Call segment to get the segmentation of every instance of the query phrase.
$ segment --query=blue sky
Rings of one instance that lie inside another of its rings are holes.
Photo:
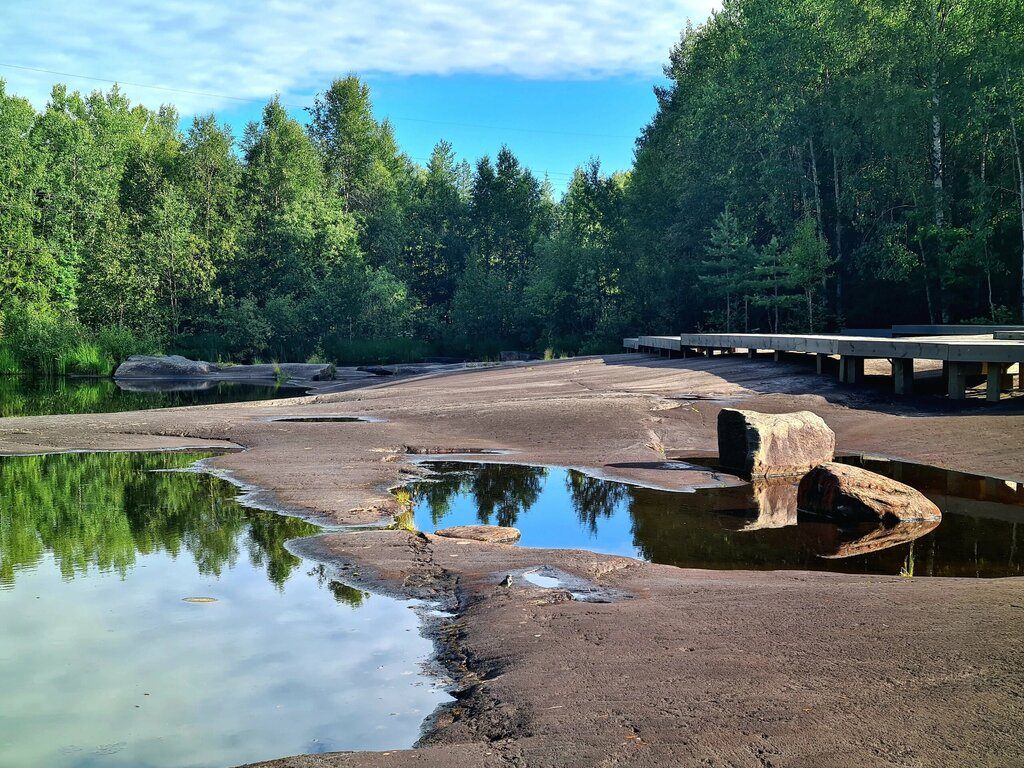
[[[654,85],[662,82],[661,69],[686,20],[703,21],[719,3],[715,0],[420,0],[80,0],[4,0],[0,6],[0,72],[9,93],[22,94],[42,109],[51,84],[60,81],[82,90],[110,87],[103,80],[118,80],[132,100],[154,107],[163,102],[174,102],[185,116],[213,111],[240,131],[272,94],[279,93],[295,115],[335,77],[354,72],[370,82],[377,116],[391,118],[403,150],[416,159],[427,158],[433,145],[442,138],[452,142],[458,155],[471,161],[505,143],[540,176],[547,172],[559,191],[574,168],[596,155],[608,171],[630,167],[634,139],[655,111]]]

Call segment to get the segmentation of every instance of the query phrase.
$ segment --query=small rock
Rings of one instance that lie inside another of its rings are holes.
[[[490,525],[466,525],[447,528],[435,531],[436,535],[450,538],[467,539],[489,543],[513,543],[519,540],[521,535],[520,531],[516,528]]]
[[[861,520],[879,520],[884,523],[936,521],[941,519],[941,512],[937,506],[916,489],[868,470],[848,465],[829,462],[816,467],[801,479],[798,490],[798,505],[801,510],[844,519]]]
[[[801,474],[824,462],[829,462],[834,458],[835,434],[821,418],[809,411],[781,414],[768,414],[727,408],[720,411],[718,419],[718,437],[720,460],[723,467],[739,472],[748,477],[780,476]]]

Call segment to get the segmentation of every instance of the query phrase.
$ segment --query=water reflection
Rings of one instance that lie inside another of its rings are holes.
[[[68,378],[37,378],[17,376],[0,376],[0,417],[87,413],[103,413],[208,404],[262,400],[302,395],[306,391],[301,388],[226,382],[126,382],[123,388],[110,379]]]
[[[319,531],[305,521],[241,507],[230,484],[206,474],[156,471],[186,467],[201,455],[118,453],[0,458],[0,677],[5,683],[0,702],[0,766],[46,765],[50,768],[118,768],[234,765],[286,755],[341,750],[385,750],[412,746],[425,717],[448,696],[425,680],[421,664],[432,653],[410,604],[338,583],[323,565],[303,561],[285,548],[285,541]]]
[[[114,571],[123,578],[140,557],[162,551],[175,557],[187,552],[203,576],[219,577],[225,568],[233,566],[244,552],[254,567],[262,568],[270,582],[280,589],[301,561],[283,547],[286,540],[314,534],[320,529],[301,520],[243,508],[236,500],[233,488],[208,474],[152,471],[185,468],[204,456],[195,454],[155,453],[109,453],[105,454],[66,454],[0,458],[0,587],[11,587],[19,571],[36,567],[48,552],[65,580],[95,569],[101,572]]]
[[[1012,483],[902,463],[867,459],[856,462],[920,489],[944,511],[942,525],[906,524],[886,528],[875,525],[842,525],[797,515],[795,480],[789,479],[765,481],[746,486],[675,493],[635,487],[590,477],[576,471],[500,464],[431,462],[426,465],[438,474],[413,485],[415,523],[422,530],[481,522],[511,525],[522,530],[521,546],[583,548],[685,567],[732,569],[804,569],[889,574],[903,571],[911,542],[916,540],[914,572],[919,575],[964,576],[1010,576],[1024,573],[1016,546],[1018,522],[1024,521],[1024,489]]]

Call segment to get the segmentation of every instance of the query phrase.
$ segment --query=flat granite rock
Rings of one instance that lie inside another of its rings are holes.
[[[841,519],[880,521],[889,525],[901,522],[921,522],[941,520],[941,511],[934,503],[914,488],[868,470],[853,466],[829,462],[814,468],[801,479],[798,490],[798,505],[801,510]]]
[[[511,544],[517,542],[520,538],[521,534],[518,528],[488,525],[468,525],[445,528],[436,531],[435,535],[451,538],[474,540],[489,543]]]
[[[723,468],[730,469],[749,477],[799,475],[824,462],[829,462],[834,458],[835,434],[819,416],[808,411],[778,414],[770,414],[727,408],[720,410],[718,420],[718,438],[720,461]]]
[[[220,366],[209,362],[188,359],[179,355],[157,356],[133,355],[122,362],[115,372],[114,377],[123,379],[128,378],[182,378],[207,376],[220,370]]]

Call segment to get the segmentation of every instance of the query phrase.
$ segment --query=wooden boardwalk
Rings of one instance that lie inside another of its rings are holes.
[[[1005,333],[1011,338],[997,338],[993,335],[957,336],[934,336],[893,338],[869,336],[774,334],[683,334],[679,336],[643,336],[623,339],[623,347],[631,351],[656,353],[670,357],[744,351],[751,357],[762,351],[771,352],[777,360],[782,353],[815,354],[818,373],[823,373],[826,359],[839,357],[839,380],[852,384],[860,383],[864,375],[864,361],[870,359],[887,359],[892,365],[895,392],[909,395],[914,389],[914,360],[942,361],[949,398],[964,399],[969,376],[985,375],[987,400],[998,401],[1001,394],[1013,388],[1013,368],[1019,377],[1018,386],[1024,388],[1024,340],[1013,331]]]

